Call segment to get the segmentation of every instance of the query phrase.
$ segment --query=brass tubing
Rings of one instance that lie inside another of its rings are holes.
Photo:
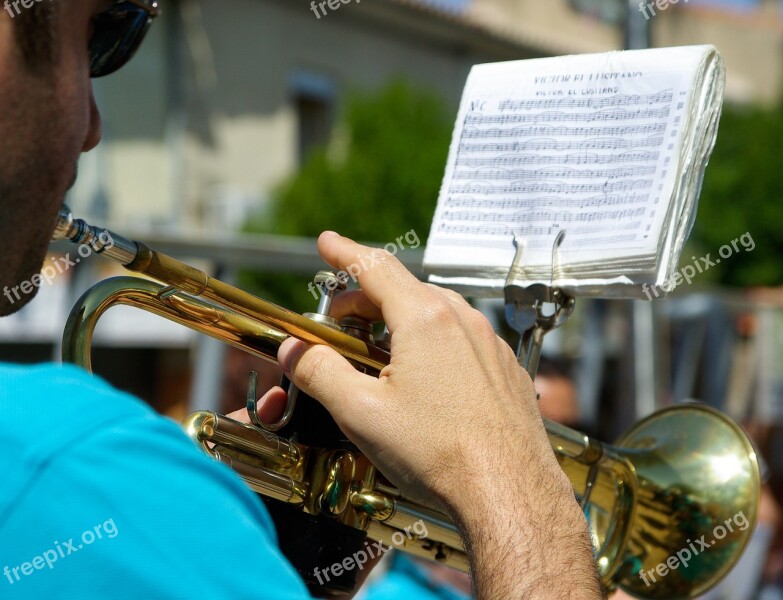
[[[411,501],[402,498],[396,489],[391,496],[377,490],[373,492],[358,492],[351,495],[351,503],[356,510],[368,515],[373,521],[381,522],[400,530],[410,529],[419,521],[425,522],[429,532],[428,538],[462,550],[462,541],[456,527],[445,514]]]
[[[572,459],[589,464],[599,461],[603,453],[603,448],[601,443],[591,439],[583,433],[573,430],[560,424],[545,418],[543,419],[549,440],[552,447],[556,454],[567,456]]]
[[[257,493],[288,503],[298,505],[303,504],[307,494],[307,490],[305,486],[289,477],[281,475],[271,470],[246,464],[239,460],[222,454],[218,450],[209,452],[216,460],[231,467],[248,486]]]
[[[64,331],[62,356],[64,361],[79,365],[91,372],[91,347],[94,330],[101,316],[112,306],[119,304],[145,310],[272,362],[277,361],[277,349],[287,336],[251,318],[224,310],[198,299],[175,293],[164,296],[168,288],[153,281],[133,277],[121,276],[102,281],[83,294],[72,309]],[[211,315],[209,319],[193,317],[198,313]]]
[[[164,254],[152,250],[145,245],[128,239],[107,230],[99,230],[80,219],[74,219],[67,207],[62,207],[52,240],[66,239],[75,243],[92,244],[98,253],[123,264],[128,270],[146,275],[194,296],[200,296],[212,300],[254,320],[311,344],[329,345],[345,357],[370,372],[378,373],[390,361],[388,352],[267,301],[209,276],[202,271]],[[101,234],[109,234],[114,243],[112,247],[99,247]]]
[[[422,538],[412,537],[410,540],[405,532],[401,532],[395,528],[373,520],[366,531],[369,538],[383,543],[388,547],[402,550],[413,555],[435,561],[464,572],[469,572],[469,560],[467,554],[459,550],[434,542],[428,538]],[[395,536],[398,532],[404,539],[403,543],[399,544]]]
[[[202,443],[206,441],[237,450],[251,456],[259,458],[266,463],[284,468],[295,468],[302,458],[302,453],[297,445],[283,438],[210,411],[199,411],[188,416],[182,424],[191,439],[195,439]]]
[[[259,298],[214,278],[166,255],[149,250],[146,246],[139,244],[140,250],[137,260],[126,266],[129,270],[142,273],[192,294],[218,302],[233,310],[262,322],[271,327],[311,344],[329,345],[342,355],[374,372],[379,372],[388,362],[388,353],[351,336],[315,322],[309,318]]]
[[[442,543],[459,550],[464,550],[462,540],[456,527],[446,515],[420,505],[404,500],[397,500],[395,504],[395,510],[391,517],[382,522],[390,526],[403,531],[412,527],[420,520],[425,524],[429,533],[427,538]]]

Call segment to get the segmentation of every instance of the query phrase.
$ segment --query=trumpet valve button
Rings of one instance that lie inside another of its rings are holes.
[[[347,288],[347,275],[341,272],[336,274],[330,271],[319,271],[314,277],[313,282],[318,289],[321,295],[317,312],[322,315],[328,315],[333,297],[337,292],[341,292]]]

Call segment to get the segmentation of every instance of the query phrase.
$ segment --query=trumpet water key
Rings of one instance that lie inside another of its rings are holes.
[[[740,556],[752,532],[758,509],[759,471],[755,450],[740,427],[722,413],[698,403],[666,408],[638,422],[613,445],[604,444],[558,424],[544,421],[553,450],[587,516],[601,578],[609,588],[620,586],[639,598],[692,598],[706,591],[724,576]],[[278,527],[282,550],[297,567],[315,594],[326,595],[352,589],[356,569],[326,581],[316,581],[314,569],[336,563],[365,547],[369,539],[467,571],[469,563],[458,531],[447,515],[403,497],[348,440],[318,403],[291,387],[285,417],[271,429],[261,423],[249,425],[212,412],[198,412],[185,419],[186,433],[214,458],[231,466],[249,487],[264,497]],[[322,302],[318,312],[305,317],[214,279],[205,273],[112,232],[113,246],[104,250],[96,240],[103,231],[76,219],[64,208],[59,217],[53,238],[91,244],[97,252],[159,282],[130,277],[111,278],[89,289],[74,306],[63,334],[63,359],[90,369],[91,340],[95,326],[104,311],[120,303],[157,314],[274,363],[279,345],[290,335],[312,344],[328,344],[369,375],[377,375],[389,359],[386,340],[375,341],[370,325],[354,318],[338,323],[328,316],[328,300]],[[660,574],[659,567],[699,540],[711,541],[710,547]],[[719,537],[716,532],[741,514],[750,525]],[[317,280],[334,290],[333,274],[322,273]]]

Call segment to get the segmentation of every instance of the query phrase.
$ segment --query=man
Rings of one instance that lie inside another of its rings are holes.
[[[274,532],[264,507],[229,470],[204,458],[176,427],[139,402],[75,368],[46,365],[30,368],[0,365],[0,439],[3,443],[0,501],[0,597],[7,598],[307,598],[306,588],[276,549]],[[550,448],[540,420],[531,382],[484,318],[456,294],[420,283],[389,254],[359,277],[364,291],[348,294],[334,305],[336,316],[349,313],[386,321],[392,334],[392,361],[378,380],[360,374],[332,350],[289,340],[279,350],[280,366],[301,389],[323,402],[343,430],[407,495],[436,503],[455,517],[470,553],[477,597],[489,600],[509,598],[601,598],[583,516]],[[150,0],[125,1],[89,0],[48,1],[14,0],[0,17],[0,238],[3,242],[0,285],[12,287],[33,279],[43,260],[56,214],[73,177],[78,154],[94,147],[100,139],[100,121],[89,80],[122,67],[138,45],[154,12]],[[341,269],[369,250],[331,232],[318,239],[323,259]],[[282,391],[276,387],[261,400],[265,411],[279,402]],[[31,298],[11,302],[3,295],[0,310],[6,315]]]

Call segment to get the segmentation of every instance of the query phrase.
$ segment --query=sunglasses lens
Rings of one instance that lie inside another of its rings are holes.
[[[116,71],[130,60],[140,45],[152,20],[150,12],[130,2],[119,2],[109,10],[95,17],[93,24],[93,33],[89,42],[90,68],[90,74],[93,78],[107,75]]]

